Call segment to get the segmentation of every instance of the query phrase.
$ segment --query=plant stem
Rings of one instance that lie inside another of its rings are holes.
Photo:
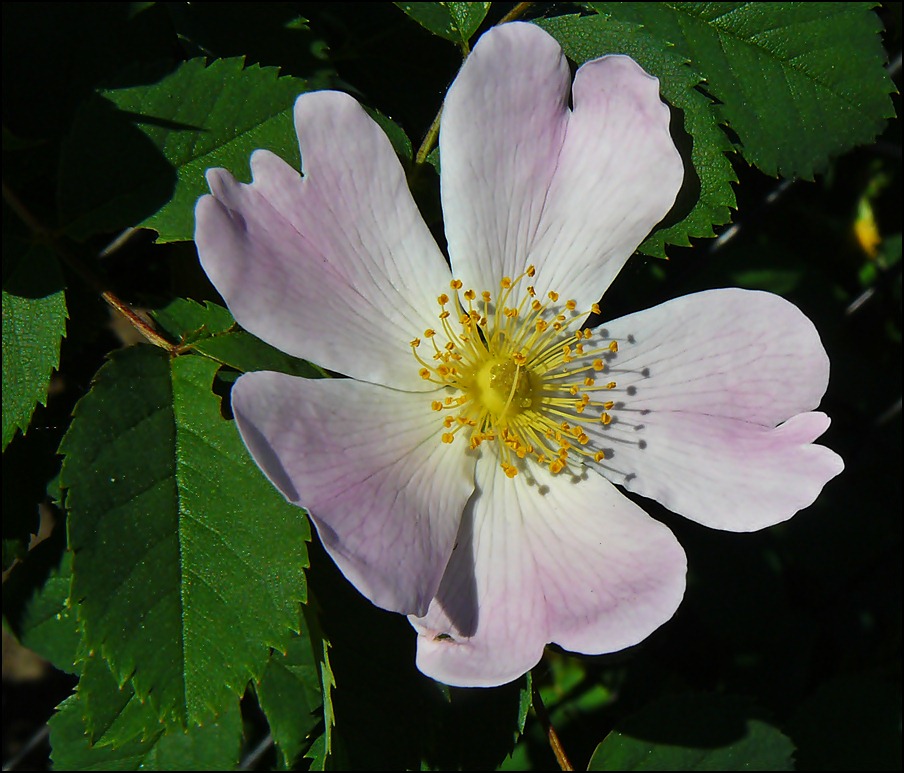
[[[58,236],[31,213],[14,192],[2,181],[2,196],[4,201],[31,231],[36,240],[48,246],[76,273],[97,292],[108,305],[123,317],[149,342],[173,354],[177,352],[177,346],[159,334],[148,321],[143,318],[128,304],[107,288],[107,282],[82,260],[65,248]]]
[[[552,724],[535,681],[532,680],[532,705],[535,713],[545,731],[551,748],[558,764],[563,771],[573,771],[574,769],[562,745],[558,735]]]
[[[415,156],[415,165],[419,166],[424,164],[427,157],[435,145],[439,131],[442,111],[442,105],[441,105],[418,150]],[[533,3],[531,2],[522,2],[517,4],[504,16],[500,20],[496,25],[515,20],[524,14]],[[465,44],[462,49],[463,51],[463,64],[467,57],[468,53],[467,47]]]

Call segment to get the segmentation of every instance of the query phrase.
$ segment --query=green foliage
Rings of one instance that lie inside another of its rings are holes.
[[[302,512],[286,503],[252,465],[232,424],[221,418],[219,400],[210,391],[218,363],[198,356],[169,357],[160,350],[139,346],[115,353],[75,412],[73,423],[60,448],[65,457],[61,478],[68,508],[70,545],[75,552],[73,590],[88,649],[101,651],[120,683],[130,679],[139,698],[149,700],[162,721],[188,727],[227,707],[264,668],[270,646],[282,648],[298,625],[297,602],[304,600],[307,524]]]
[[[447,40],[465,46],[476,31],[485,17],[491,4],[488,2],[396,2],[395,5],[430,32]]]
[[[203,306],[193,301],[185,299],[176,299],[165,308],[154,312],[153,317],[173,338],[181,343],[185,350],[195,351],[217,362],[243,372],[259,370],[272,370],[308,378],[320,378],[325,373],[317,366],[286,354],[238,327],[229,311],[223,307],[208,301]]]
[[[55,256],[46,246],[28,245],[9,237],[4,227],[4,272],[2,294],[2,340],[3,354],[2,377],[3,398],[2,405],[2,446],[4,451],[18,429],[25,433],[38,403],[46,405],[49,384],[53,370],[58,367],[61,341],[66,331],[67,310],[62,275]]]
[[[812,179],[814,173],[825,169],[830,158],[857,145],[873,141],[894,111],[888,94],[895,89],[883,67],[884,55],[879,35],[881,25],[870,3],[682,3],[600,2],[587,5],[612,18],[642,25],[662,49],[671,46],[705,77],[707,92],[719,101],[719,118],[737,134],[743,158],[768,174]]]
[[[598,746],[591,759],[588,770],[630,771],[645,770],[708,770],[713,771],[758,770],[783,771],[794,770],[793,758],[794,746],[779,730],[757,717],[745,701],[717,695],[697,695],[668,698],[653,704],[624,721]]]
[[[146,740],[137,739],[118,747],[98,746],[90,743],[84,722],[80,695],[75,695],[65,700],[49,722],[53,764],[58,770],[230,770],[237,766],[242,729],[238,700],[227,706],[217,718],[187,731],[159,732]]]
[[[62,149],[60,194],[61,216],[69,235],[80,240],[94,233],[134,226],[157,229],[161,241],[190,240],[194,232],[193,211],[196,199],[207,191],[204,173],[210,167],[227,167],[247,180],[248,158],[253,149],[267,148],[299,168],[299,152],[292,125],[292,107],[297,96],[308,89],[306,82],[292,77],[279,77],[276,69],[253,65],[246,68],[241,57],[205,63],[202,58],[185,62],[173,72],[149,84],[102,91],[81,107]]]

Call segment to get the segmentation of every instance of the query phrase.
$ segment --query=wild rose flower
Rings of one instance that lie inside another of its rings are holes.
[[[536,665],[548,641],[579,653],[602,654],[638,643],[673,615],[684,593],[686,560],[676,538],[612,485],[642,494],[703,525],[733,531],[756,530],[787,519],[812,502],[843,464],[837,455],[813,442],[830,423],[816,408],[827,386],[829,363],[814,326],[795,306],[771,294],[727,288],[686,296],[591,330],[581,326],[634,249],[671,207],[683,179],[683,165],[669,134],[669,111],[659,98],[658,81],[625,56],[609,56],[582,65],[573,81],[558,43],[536,26],[513,22],[483,35],[447,94],[441,128],[441,192],[451,269],[419,214],[388,138],[352,97],[334,91],[303,94],[294,105],[304,177],[267,150],[252,154],[253,184],[240,184],[221,168],[207,173],[212,193],[198,202],[196,238],[202,265],[242,326],[281,349],[349,377],[313,381],[272,372],[248,373],[236,382],[231,400],[239,431],[256,462],[289,500],[307,508],[324,545],[347,578],[377,606],[409,615],[418,633],[418,667],[450,685],[495,685],[510,681]]]

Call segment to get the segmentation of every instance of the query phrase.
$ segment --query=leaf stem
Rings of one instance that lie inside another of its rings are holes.
[[[107,288],[108,282],[78,257],[65,248],[58,236],[35,216],[3,180],[2,185],[2,196],[4,201],[28,228],[37,240],[51,248],[67,265],[98,293],[109,306],[122,316],[149,342],[173,354],[177,353],[178,347],[158,333],[150,323],[142,317],[128,304]]]
[[[441,105],[422,142],[415,156],[415,165],[420,166],[424,164],[429,154],[435,146],[439,131],[442,109]],[[523,15],[534,2],[519,2],[511,10],[500,19],[497,25],[512,21]],[[462,45],[463,58],[462,65],[467,58],[469,52],[466,43]]]
[[[556,731],[552,724],[542,699],[536,680],[532,680],[532,705],[535,713],[546,733],[551,748],[558,764],[562,771],[572,771],[575,770],[567,755]]]

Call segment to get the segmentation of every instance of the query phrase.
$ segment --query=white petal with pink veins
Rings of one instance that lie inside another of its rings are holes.
[[[430,407],[431,394],[406,393],[352,380],[310,380],[264,371],[243,375],[233,387],[232,406],[243,439],[258,465],[289,500],[308,509],[324,545],[341,570],[360,591],[378,606],[403,613],[424,612],[436,591],[453,545],[464,505],[474,488],[474,458],[439,440],[442,424]]]
[[[752,531],[783,521],[813,502],[827,481],[843,471],[842,459],[825,447],[812,444],[830,425],[825,414],[811,412],[819,403],[828,383],[829,361],[813,324],[791,303],[767,293],[727,288],[686,296],[603,325],[607,336],[619,342],[618,353],[608,357],[607,368],[596,380],[616,382],[617,388],[606,394],[615,401],[610,424],[587,423],[588,432],[607,457],[600,468],[613,481],[658,501],[678,513],[711,527],[734,531]]]
[[[404,172],[385,134],[353,98],[338,92],[314,92],[300,96],[294,109],[305,177],[272,153],[260,149],[252,155],[253,184],[239,184],[226,170],[214,169],[207,172],[212,195],[200,198],[196,212],[196,240],[202,265],[240,324],[269,343],[289,353],[355,378],[409,390],[429,388],[418,375],[408,342],[436,322],[436,295],[449,288],[450,272],[410,194]]]
[[[506,477],[492,453],[477,466],[477,488],[464,516],[453,554],[437,595],[426,616],[411,619],[419,634],[417,666],[426,674],[445,683],[462,686],[492,686],[510,681],[536,665],[548,641],[570,650],[590,654],[613,652],[640,642],[672,616],[684,593],[686,564],[684,552],[670,531],[647,515],[592,470],[581,481],[566,475],[553,476],[537,464],[526,466],[513,480]]]
[[[573,110],[568,105],[571,84],[568,66],[556,41],[531,24],[513,23],[495,29],[480,39],[451,88],[444,107],[440,140],[444,219],[453,270],[468,288],[495,291],[502,276],[518,276],[531,263],[538,269],[534,285],[542,297],[551,289],[575,299],[583,310],[597,301],[637,246],[671,207],[683,179],[683,164],[669,133],[670,110],[659,98],[658,81],[627,57],[613,56],[589,62],[579,69],[573,87]]]

